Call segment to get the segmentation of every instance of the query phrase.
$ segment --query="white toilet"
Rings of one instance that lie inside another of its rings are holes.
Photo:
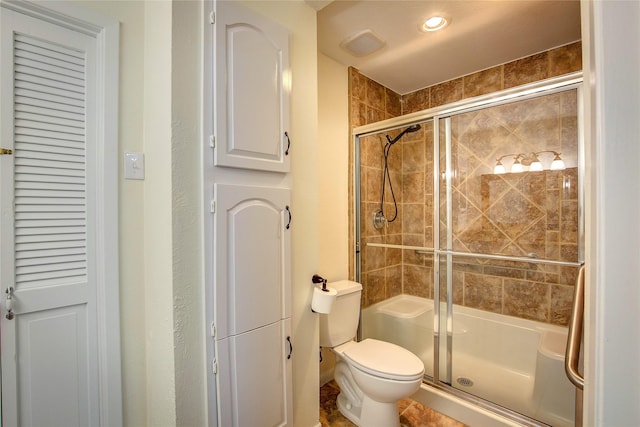
[[[424,373],[424,364],[416,355],[401,347],[391,343],[370,339],[357,342],[353,340],[358,327],[362,285],[356,282],[344,280],[327,284],[337,290],[336,300],[329,314],[320,314],[320,346],[332,348],[336,356],[336,364],[334,377],[341,390],[336,402],[341,413],[352,422],[361,427],[395,427],[400,426],[397,401],[412,394],[419,389]]]

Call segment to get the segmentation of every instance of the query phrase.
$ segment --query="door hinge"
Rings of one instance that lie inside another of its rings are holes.
[[[213,374],[217,374],[217,362],[214,358],[211,363],[211,369]]]
[[[216,139],[214,134],[213,136],[213,134],[209,136],[209,145],[211,148],[215,148]]]
[[[216,326],[214,322],[212,322],[210,326],[210,332],[212,337],[215,337],[216,335]]]
[[[209,15],[210,24],[215,24],[215,12],[213,11],[211,11]]]
[[[210,205],[210,211],[211,213],[215,213],[216,211],[216,202],[215,200],[211,200]]]

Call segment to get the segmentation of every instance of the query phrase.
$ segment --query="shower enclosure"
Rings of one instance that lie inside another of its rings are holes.
[[[578,107],[581,94],[581,76],[571,75],[368,125],[355,129],[354,262],[356,279],[363,284],[361,336],[387,340],[406,347],[423,359],[426,369],[425,382],[524,423],[573,426],[574,390],[564,375],[563,360],[575,278],[583,259],[583,167]]]

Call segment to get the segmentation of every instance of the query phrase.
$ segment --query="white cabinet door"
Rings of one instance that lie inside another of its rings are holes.
[[[290,320],[286,319],[251,331],[224,339],[217,342],[218,368],[219,424],[226,427],[255,427],[288,426],[293,425],[292,396],[292,344],[290,340]]]
[[[288,53],[288,33],[286,29],[249,10],[238,4],[230,1],[218,1],[216,11],[214,69],[215,77],[215,165],[268,171],[289,172],[289,95],[290,77]]]
[[[281,188],[216,184],[215,191],[214,269],[215,273],[214,298],[215,302],[214,313],[216,328],[216,337],[220,339],[245,332],[290,317],[290,231],[291,213],[289,207],[290,190]]]

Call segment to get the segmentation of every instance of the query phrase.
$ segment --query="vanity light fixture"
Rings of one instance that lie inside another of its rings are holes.
[[[496,164],[494,168],[494,174],[502,174],[506,173],[506,169],[502,162],[503,159],[507,157],[513,157],[514,161],[510,170],[511,173],[519,173],[524,171],[524,166],[528,166],[530,171],[543,171],[543,166],[538,156],[544,153],[552,153],[554,158],[550,166],[550,170],[561,170],[565,169],[565,164],[561,157],[561,153],[550,150],[543,150],[545,151],[533,152],[528,154],[522,153],[512,153],[503,155],[496,159]]]
[[[506,170],[504,166],[501,162],[502,161],[498,160],[494,168],[494,174],[502,174],[506,173]]]
[[[431,32],[440,30],[444,28],[449,24],[450,20],[443,16],[436,15],[429,18],[422,24],[421,29],[426,32]]]
[[[523,172],[523,166],[519,159],[519,156],[517,156],[514,161],[511,168],[511,173],[518,173]]]
[[[542,171],[543,169],[542,163],[540,161],[538,157],[535,153],[532,153],[533,160],[530,165],[529,167],[529,171]]]
[[[565,165],[564,161],[560,158],[560,153],[558,153],[554,152],[555,157],[550,166],[551,171],[552,170],[563,170],[565,169]]]

